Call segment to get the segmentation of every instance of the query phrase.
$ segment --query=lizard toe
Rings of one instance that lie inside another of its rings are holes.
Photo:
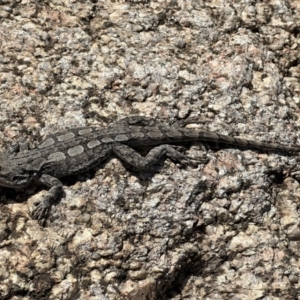
[[[49,205],[45,205],[45,203],[43,202],[39,202],[33,210],[31,214],[32,218],[37,220],[41,220],[43,218],[48,214],[50,209]]]

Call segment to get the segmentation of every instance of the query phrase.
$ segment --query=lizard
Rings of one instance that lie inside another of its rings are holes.
[[[33,182],[37,182],[49,188],[45,197],[36,205],[31,214],[33,219],[41,220],[49,214],[52,204],[61,197],[63,190],[63,183],[58,179],[94,168],[113,154],[119,159],[138,169],[144,170],[149,168],[163,157],[167,157],[184,165],[194,164],[193,159],[178,151],[177,147],[172,144],[194,141],[220,143],[235,147],[271,151],[278,151],[290,153],[300,153],[300,146],[288,146],[238,138],[200,129],[185,128],[177,124],[169,125],[152,118],[139,116],[132,116],[117,121],[106,127],[98,127],[94,126],[73,128],[46,136],[44,140],[35,148],[29,150],[27,141],[21,140],[12,146],[4,153],[0,153],[0,186],[17,189],[26,187]],[[153,147],[146,156],[142,156],[134,148],[148,146]]]

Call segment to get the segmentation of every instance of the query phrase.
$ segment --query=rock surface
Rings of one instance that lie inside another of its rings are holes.
[[[64,180],[66,196],[52,210],[44,228],[28,215],[34,204],[46,193],[42,188],[32,187],[22,192],[1,188],[0,233],[0,299],[137,299],[298,299],[300,286],[299,231],[299,202],[300,195],[298,157],[236,149],[226,149],[213,145],[194,143],[186,147],[186,153],[197,158],[206,153],[210,160],[197,168],[182,168],[167,159],[155,172],[134,172],[125,168],[117,159],[111,159],[99,169]],[[195,125],[217,132],[251,139],[289,144],[299,144],[299,99],[300,83],[299,50],[300,2],[296,0],[245,1],[198,0],[132,1],[24,1],[0,1],[0,138],[2,150],[24,135],[33,147],[48,133],[68,127],[99,124],[104,126],[117,119],[136,114],[159,118],[167,122],[189,118],[197,121]]]

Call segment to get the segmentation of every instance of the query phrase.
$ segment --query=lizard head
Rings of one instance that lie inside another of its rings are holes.
[[[30,174],[25,172],[21,168],[17,166],[9,156],[5,154],[0,154],[0,186],[14,188],[24,187],[25,186],[30,182],[31,178]]]

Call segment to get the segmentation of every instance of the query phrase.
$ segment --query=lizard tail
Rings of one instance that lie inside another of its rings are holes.
[[[238,138],[220,134],[215,133],[206,131],[201,131],[188,129],[184,129],[182,133],[188,139],[193,140],[197,140],[207,142],[219,143],[231,146],[239,147],[244,148],[250,148],[259,150],[288,152],[299,153],[300,151],[300,146],[286,146],[281,144],[264,142],[251,140]]]

